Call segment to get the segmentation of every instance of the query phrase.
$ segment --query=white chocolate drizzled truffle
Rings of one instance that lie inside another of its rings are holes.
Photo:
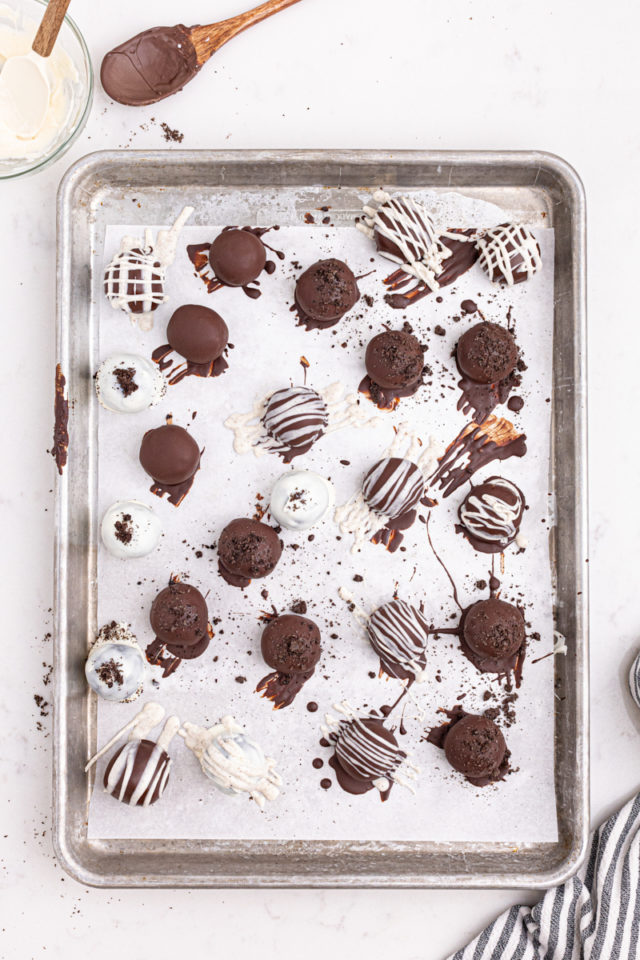
[[[142,693],[146,671],[146,662],[142,651],[127,624],[113,621],[101,628],[95,641],[91,647],[85,666],[86,679],[93,691],[106,700],[118,702],[129,702],[135,700]]]
[[[526,225],[514,223],[504,223],[486,231],[476,242],[479,255],[479,262],[493,283],[505,283],[509,286],[525,281],[535,274],[541,268],[542,262],[540,248],[535,237]]]
[[[275,760],[266,757],[261,749],[244,731],[231,716],[225,716],[218,724],[209,729],[185,722],[179,731],[188,747],[198,759],[204,773],[220,791],[229,795],[248,794],[262,810],[268,800],[273,800],[278,796],[282,780],[275,770]]]
[[[164,397],[167,387],[166,380],[156,364],[149,359],[138,355],[122,353],[110,356],[102,362],[95,375],[95,387],[98,400],[105,409],[113,412],[130,414],[141,412],[156,404]]]
[[[638,707],[640,707],[640,654],[638,654],[631,667],[629,675],[629,685],[631,696]]]
[[[300,531],[309,529],[324,518],[335,502],[334,486],[320,475],[312,471],[294,471],[282,475],[276,482],[271,495],[270,510],[273,520],[279,525],[287,529]]]
[[[139,558],[147,555],[157,548],[162,530],[161,524],[157,516],[149,506],[137,500],[122,500],[114,503],[106,511],[101,522],[101,537],[106,548],[112,555],[121,559]]]

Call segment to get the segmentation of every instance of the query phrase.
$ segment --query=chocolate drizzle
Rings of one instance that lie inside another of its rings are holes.
[[[60,364],[56,365],[55,385],[53,444],[51,453],[56,462],[58,472],[61,476],[67,462],[69,441],[68,425],[69,407],[68,399],[65,395],[66,380]]]
[[[505,419],[489,416],[482,425],[472,422],[466,425],[447,449],[437,469],[429,479],[429,485],[437,485],[443,492],[443,497],[447,497],[472,477],[475,472],[494,460],[504,460],[513,456],[522,457],[527,451],[525,434],[518,434],[512,423]]]
[[[221,356],[212,361],[204,363],[198,363],[182,358],[180,362],[171,370],[175,362],[170,356],[173,351],[170,344],[165,344],[153,350],[152,357],[153,361],[157,363],[161,371],[169,370],[171,375],[168,380],[169,385],[174,385],[180,382],[187,376],[194,376],[202,378],[211,378],[219,376],[228,369],[228,362]]]

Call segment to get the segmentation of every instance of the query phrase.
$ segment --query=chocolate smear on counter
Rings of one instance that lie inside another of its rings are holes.
[[[212,293],[228,285],[215,276],[209,260],[209,251],[211,247],[211,242],[202,242],[204,243],[187,245],[186,249],[189,259],[194,267],[195,273],[203,281],[208,293]],[[232,225],[224,228],[223,232],[231,230],[240,229],[247,231],[260,239],[266,249],[272,252],[280,260],[284,260],[285,253],[270,246],[262,239],[266,233],[272,230],[277,230],[278,226],[266,227],[246,227],[238,228]],[[251,299],[256,299],[260,297],[259,281],[255,280],[241,287],[244,293]],[[276,270],[275,261],[267,259],[262,270],[269,276]]]
[[[505,460],[513,456],[523,457],[527,451],[525,435],[517,432],[512,423],[505,419],[490,415],[482,426],[472,422],[466,425],[447,449],[437,469],[429,480],[429,484],[437,485],[445,498],[449,496],[472,477],[478,470],[495,460]]]
[[[451,284],[469,269],[478,258],[478,251],[475,243],[469,240],[459,240],[454,237],[442,236],[441,241],[452,253],[443,262],[443,269],[436,279],[440,288]],[[396,309],[404,309],[417,302],[432,292],[431,288],[424,282],[419,282],[409,290],[403,290],[408,285],[415,282],[415,278],[400,268],[384,279],[384,284],[393,292],[385,295],[385,301],[392,307]],[[449,232],[471,237],[477,232],[472,229],[456,229]]]
[[[171,386],[181,382],[186,376],[194,376],[202,378],[211,378],[219,376],[228,369],[228,364],[224,357],[219,357],[212,361],[204,363],[198,363],[181,358],[173,370],[169,369],[177,362],[169,356],[174,352],[169,344],[164,344],[155,349],[152,354],[152,358],[162,371],[169,370],[170,374],[168,382]]]
[[[190,31],[182,23],[171,27],[155,27],[140,33],[116,47],[105,55],[101,68],[101,81],[106,93],[113,99],[125,105],[136,106],[152,104],[181,90],[199,71],[200,66]]]
[[[54,419],[53,444],[51,453],[55,461],[60,476],[67,462],[69,441],[68,425],[69,407],[68,399],[65,395],[66,380],[59,363],[56,367],[55,384]]]

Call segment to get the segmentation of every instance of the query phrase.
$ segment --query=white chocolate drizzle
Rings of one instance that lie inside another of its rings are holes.
[[[166,752],[171,741],[178,731],[181,721],[176,717],[171,715],[166,721],[161,734],[148,753],[148,743],[142,743],[142,738],[129,739],[112,760],[107,768],[104,790],[115,798],[132,806],[148,806],[162,795],[168,781],[171,767],[171,760]],[[144,766],[140,770],[140,762],[144,757]],[[134,787],[128,797],[127,794],[130,787]]]
[[[370,617],[367,630],[371,645],[382,661],[392,666],[397,664],[413,675],[418,683],[424,681],[427,676],[424,661],[429,625],[420,610],[403,600],[397,598],[378,608]]]
[[[493,283],[505,282],[511,287],[515,282],[515,273],[524,273],[527,280],[541,268],[542,263],[540,249],[535,237],[526,225],[515,223],[505,223],[487,230],[476,242],[479,253],[479,262]]]
[[[121,309],[128,313],[133,323],[137,322],[141,330],[150,330],[153,325],[153,310],[168,299],[164,291],[167,270],[175,258],[179,235],[185,223],[194,211],[193,207],[186,206],[169,230],[159,230],[155,244],[151,229],[145,229],[144,239],[130,236],[123,237],[119,251],[106,268],[103,287],[106,296],[114,309]],[[140,302],[143,308],[141,312],[133,312],[131,306]],[[132,277],[133,273],[139,273],[140,277]]]
[[[85,773],[128,732],[128,740],[131,741],[143,739],[162,719],[165,713],[164,709],[159,703],[149,702],[123,727],[94,755],[89,760],[85,767]]]
[[[520,521],[524,507],[523,499],[520,490],[513,483],[503,478],[493,477],[485,484],[502,491],[502,495],[498,497],[495,493],[471,491],[460,508],[460,521],[469,533],[478,540],[505,547],[516,540]]]
[[[267,801],[274,800],[279,794],[282,781],[275,769],[275,760],[264,755],[260,747],[248,737],[241,726],[230,716],[225,716],[218,724],[208,729],[186,722],[179,731],[187,746],[199,760],[203,773],[221,789],[234,794],[246,793],[263,809]]]

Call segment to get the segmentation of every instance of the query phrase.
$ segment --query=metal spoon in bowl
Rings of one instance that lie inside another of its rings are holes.
[[[45,68],[46,60],[51,54],[71,0],[49,0],[29,54],[6,58],[0,70],[0,121],[20,139],[33,139],[43,127],[50,101],[50,86]]]

